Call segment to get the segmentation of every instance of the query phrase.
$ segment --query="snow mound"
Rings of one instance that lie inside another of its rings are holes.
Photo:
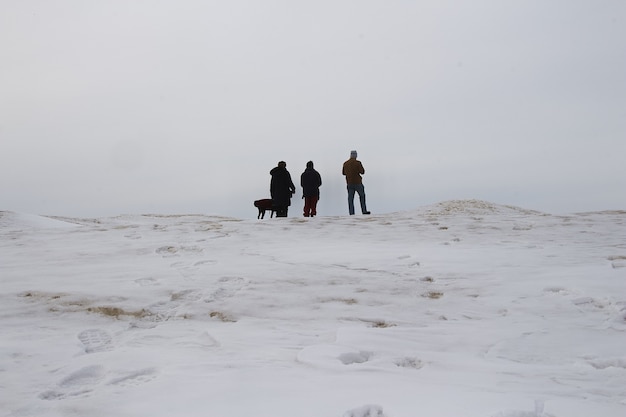
[[[428,214],[441,215],[466,214],[477,215],[500,214],[542,215],[546,215],[544,213],[515,206],[494,204],[486,201],[470,199],[471,200],[453,200],[441,202],[434,205],[423,208]]]
[[[18,213],[7,211],[0,211],[0,227],[3,228],[22,229],[26,228],[31,229],[48,229],[71,228],[79,227],[77,224],[55,219],[49,217],[24,213]]]

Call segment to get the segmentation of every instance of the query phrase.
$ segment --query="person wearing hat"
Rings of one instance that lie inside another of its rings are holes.
[[[273,205],[276,211],[276,217],[287,217],[288,211],[293,193],[296,191],[295,186],[292,181],[290,173],[286,170],[286,164],[284,161],[280,161],[277,166],[270,171],[271,178],[270,191]]]
[[[359,197],[362,214],[370,214],[366,206],[366,198],[361,175],[364,175],[364,168],[361,162],[357,158],[357,150],[352,150],[350,154],[350,159],[343,163],[342,174],[346,177],[348,196],[349,215],[355,215],[354,202],[354,198],[355,192],[358,193]]]
[[[320,173],[314,169],[314,165],[312,161],[307,162],[305,171],[301,175],[301,185],[303,189],[304,209],[304,217],[313,217],[317,214],[316,207],[320,195],[319,188],[322,184]]]

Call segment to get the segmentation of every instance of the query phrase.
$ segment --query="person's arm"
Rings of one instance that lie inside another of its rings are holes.
[[[292,180],[290,173],[288,173],[288,177],[290,189],[293,195],[296,191],[296,188]]]

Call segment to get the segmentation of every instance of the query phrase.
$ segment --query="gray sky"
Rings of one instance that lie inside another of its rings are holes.
[[[284,159],[297,186],[307,160],[313,160],[324,181],[318,214],[347,214],[345,183],[340,167],[354,148],[367,171],[363,179],[372,213],[407,210],[445,200],[473,198],[555,213],[626,208],[626,2],[622,0],[458,0],[390,1],[372,0],[299,2],[291,0],[237,1],[159,0],[4,0],[0,4],[0,210],[87,217],[133,213],[208,213],[247,218],[257,216],[251,201],[269,196],[269,170]],[[290,217],[301,214],[300,192],[293,201]]]

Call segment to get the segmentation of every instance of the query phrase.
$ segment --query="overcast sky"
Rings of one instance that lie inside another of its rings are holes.
[[[626,208],[626,1],[620,0],[404,0],[262,1],[160,0],[3,0],[0,6],[0,209],[41,214],[90,217],[142,213],[207,213],[246,218],[257,216],[252,201],[269,196],[269,170],[284,159],[296,185],[307,161],[313,160],[323,179],[318,215],[347,214],[346,190],[340,166],[355,148],[366,169],[364,180],[370,210],[374,213],[408,210],[445,200],[476,198],[554,213]],[[301,215],[300,191],[294,200],[289,216]]]

